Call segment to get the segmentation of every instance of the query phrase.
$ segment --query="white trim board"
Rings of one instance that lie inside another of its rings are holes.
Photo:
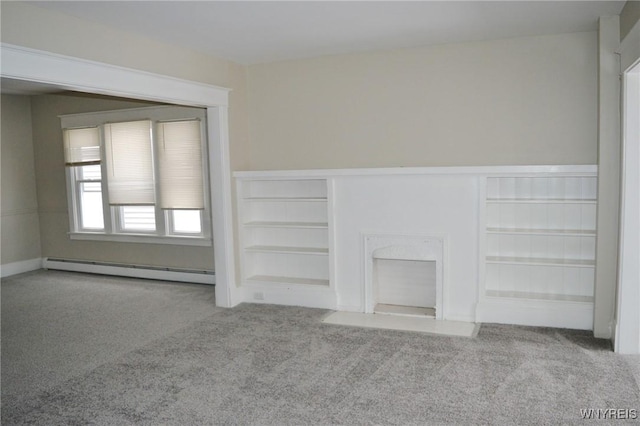
[[[120,276],[167,281],[172,281],[214,285],[215,283],[215,274],[198,273],[185,271],[175,271],[156,269],[150,267],[117,265],[94,264],[89,262],[83,262],[65,261],[45,259],[42,262],[42,267],[46,269],[88,273],[106,275]]]
[[[484,323],[495,323],[572,329],[589,330],[593,329],[593,303],[558,303],[554,301],[526,301],[517,300],[507,301],[503,299],[497,300],[485,296],[478,304],[476,310],[476,321]]]
[[[43,260],[42,258],[36,258],[27,260],[15,262],[0,265],[0,276],[4,278],[15,275],[40,269],[42,268]]]
[[[351,176],[380,176],[395,175],[399,176],[412,175],[490,175],[494,176],[505,174],[510,176],[515,174],[530,175],[538,175],[544,173],[552,173],[557,176],[564,176],[581,175],[585,173],[594,173],[598,171],[597,165],[524,165],[522,166],[476,166],[454,167],[411,167],[377,168],[329,169],[258,171],[238,171],[233,173],[234,177],[238,179],[266,178],[275,179],[286,179],[297,178],[306,179]]]
[[[1,73],[3,77],[26,81],[31,81],[77,91],[184,105],[199,106],[227,106],[229,89],[211,85],[114,65],[8,44],[2,42],[2,68]],[[161,87],[162,91],[157,90]]]
[[[286,285],[282,284],[274,285],[253,283],[251,284],[246,284],[239,288],[238,294],[240,301],[248,303],[259,303],[327,309],[336,309],[337,305],[335,292],[329,287],[310,286],[298,285]]]
[[[622,129],[623,133],[622,152],[622,173],[621,187],[618,274],[615,329],[614,336],[614,347],[616,352],[628,354],[640,354],[640,296],[640,225],[638,218],[640,214],[640,174],[638,170],[640,163],[640,89],[640,62],[623,74],[623,112]]]
[[[235,281],[235,264],[233,243],[231,183],[227,110],[229,89],[211,85],[78,58],[1,43],[2,65],[0,72],[2,77],[45,84],[82,92],[101,94],[207,108],[211,192],[215,257],[212,261],[217,272],[216,305],[229,308],[238,302],[234,299]]]

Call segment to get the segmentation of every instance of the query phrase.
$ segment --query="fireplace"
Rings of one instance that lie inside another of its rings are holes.
[[[364,312],[429,317],[443,320],[444,296],[443,288],[444,252],[444,238],[439,236],[410,235],[364,234],[364,241]]]

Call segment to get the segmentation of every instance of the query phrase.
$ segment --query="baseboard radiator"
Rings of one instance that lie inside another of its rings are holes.
[[[213,271],[209,270],[205,270],[185,269],[144,265],[136,265],[106,262],[68,259],[54,258],[44,258],[43,263],[43,269],[59,270],[99,274],[161,280],[215,285],[215,275]]]

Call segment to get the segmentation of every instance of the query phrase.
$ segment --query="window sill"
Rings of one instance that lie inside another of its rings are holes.
[[[201,237],[177,236],[162,236],[138,234],[112,234],[85,232],[71,232],[69,235],[71,240],[103,241],[133,243],[156,244],[180,245],[212,247],[212,239]]]

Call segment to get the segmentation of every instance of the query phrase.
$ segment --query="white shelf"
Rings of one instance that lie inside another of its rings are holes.
[[[596,230],[563,229],[547,229],[513,228],[501,228],[489,227],[486,231],[491,234],[495,234],[536,235],[543,235],[574,236],[585,236],[587,237],[591,236],[596,237]]]
[[[491,290],[487,290],[485,294],[489,297],[507,298],[516,299],[527,299],[557,301],[559,301],[589,303],[593,303],[593,297],[589,296],[562,294],[540,293],[521,291],[511,291]]]
[[[310,278],[291,277],[283,276],[256,275],[248,278],[247,279],[248,282],[259,283],[275,283],[286,284],[301,285],[310,286],[308,285],[317,286],[329,286],[329,280]]]
[[[589,198],[590,199],[586,199],[550,198],[487,198],[487,203],[511,204],[515,203],[532,204],[596,204],[597,200]]]
[[[266,177],[246,180],[238,180],[238,208],[240,216],[241,262],[241,274],[243,282],[263,287],[267,292],[286,285],[296,284],[329,287],[331,260],[329,247],[331,243],[329,228],[329,187],[326,179],[277,179]]]
[[[499,256],[486,256],[486,262],[490,263],[520,265],[548,266],[571,267],[580,267],[591,268],[595,266],[595,260],[571,259],[541,258],[523,257]]]
[[[255,252],[273,253],[290,254],[320,255],[328,255],[328,248],[302,247],[297,247],[275,246],[249,246],[245,248],[246,251]]]
[[[248,197],[243,199],[250,202],[326,202],[328,198],[324,197]]]
[[[292,228],[315,229],[323,229],[328,228],[328,222],[279,222],[257,221],[244,223],[244,226],[249,227],[272,228]]]
[[[511,323],[575,327],[588,327],[592,322],[587,311],[592,306],[595,271],[595,251],[597,192],[597,172],[588,170],[571,176],[560,173],[533,174],[529,176],[513,175],[487,176],[484,215],[485,227],[481,243],[484,279],[481,299],[479,303],[480,320]],[[570,318],[572,312],[580,319]]]

